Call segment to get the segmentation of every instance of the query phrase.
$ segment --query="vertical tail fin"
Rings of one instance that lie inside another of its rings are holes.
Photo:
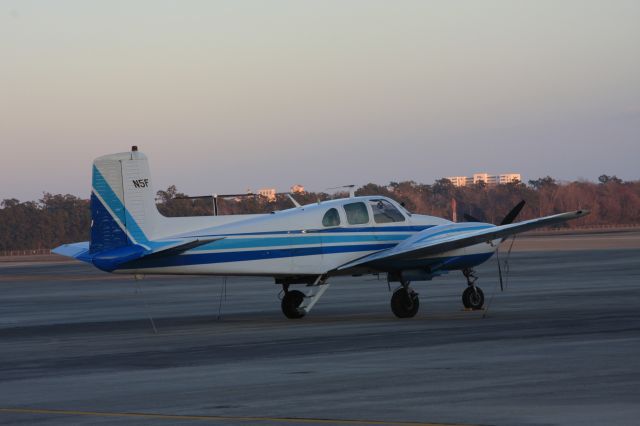
[[[134,146],[131,152],[113,154],[100,157],[94,160],[92,182],[91,206],[92,222],[91,230],[90,253],[95,253],[135,244],[145,247],[154,237],[160,214],[155,205],[155,194],[151,181],[147,157]]]

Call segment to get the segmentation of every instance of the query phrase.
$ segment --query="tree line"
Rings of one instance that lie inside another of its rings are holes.
[[[568,227],[584,227],[604,225],[640,225],[640,181],[623,181],[615,176],[601,175],[598,182],[580,181],[561,183],[548,176],[524,183],[518,182],[503,185],[487,186],[482,183],[464,187],[455,187],[448,179],[441,179],[431,184],[422,184],[411,181],[392,182],[387,185],[368,184],[356,189],[356,195],[381,195],[388,196],[404,204],[410,212],[452,218],[453,199],[455,199],[458,221],[463,221],[464,213],[485,222],[499,223],[507,212],[521,200],[526,200],[526,205],[518,219],[522,220],[577,209],[591,209],[591,215],[562,225]],[[89,200],[67,195],[45,193],[41,200],[22,202],[16,199],[6,199],[0,202],[0,251],[52,248],[64,243],[88,240],[91,220]],[[174,185],[164,190],[158,191],[156,200],[159,211],[166,216],[194,216],[211,215],[213,211],[213,201],[211,197],[189,199],[187,194],[179,192]],[[279,195],[274,202],[259,196],[228,197],[218,199],[218,214],[235,214],[266,213],[293,207],[292,201],[284,195]],[[305,192],[293,195],[300,204],[307,204],[332,198],[348,196],[348,193]]]

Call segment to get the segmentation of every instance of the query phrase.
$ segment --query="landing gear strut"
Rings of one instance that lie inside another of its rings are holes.
[[[471,269],[465,269],[462,271],[467,281],[468,287],[464,291],[462,295],[462,301],[465,308],[475,310],[479,310],[483,308],[484,302],[484,295],[480,287],[476,286],[475,283],[478,278],[474,271]]]
[[[408,281],[403,281],[401,287],[394,291],[391,300],[391,308],[393,313],[399,318],[411,318],[415,316],[419,309],[419,300],[418,293],[411,289]]]
[[[308,283],[307,286],[312,288],[307,294],[297,290],[289,290],[289,284],[284,282],[282,286],[284,294],[281,303],[281,309],[285,316],[290,319],[298,319],[303,317],[310,312],[313,307],[330,285],[326,283],[326,277],[320,275],[315,280]]]

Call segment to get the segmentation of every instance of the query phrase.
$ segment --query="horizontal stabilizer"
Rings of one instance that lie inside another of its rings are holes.
[[[139,259],[145,255],[145,248],[139,245],[128,245],[93,254],[91,261],[98,268],[104,271],[110,272],[116,269],[124,263]]]
[[[81,242],[70,244],[65,244],[58,247],[52,250],[52,254],[53,253],[60,255],[77,259],[83,261],[91,263],[91,259],[88,255],[89,249],[89,242],[87,241],[85,242]]]
[[[148,241],[144,246],[137,244],[131,244],[107,250],[100,251],[96,253],[90,253],[89,246],[89,242],[62,245],[51,251],[54,253],[94,264],[99,269],[109,272],[113,271],[126,263],[146,257],[156,257],[177,255],[194,248],[225,238],[226,237],[204,238],[196,238],[173,240]]]

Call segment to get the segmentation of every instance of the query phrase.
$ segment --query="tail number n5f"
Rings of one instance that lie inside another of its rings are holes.
[[[143,179],[139,179],[135,180],[132,181],[135,188],[147,188],[149,185],[149,179],[145,179],[147,178]]]

